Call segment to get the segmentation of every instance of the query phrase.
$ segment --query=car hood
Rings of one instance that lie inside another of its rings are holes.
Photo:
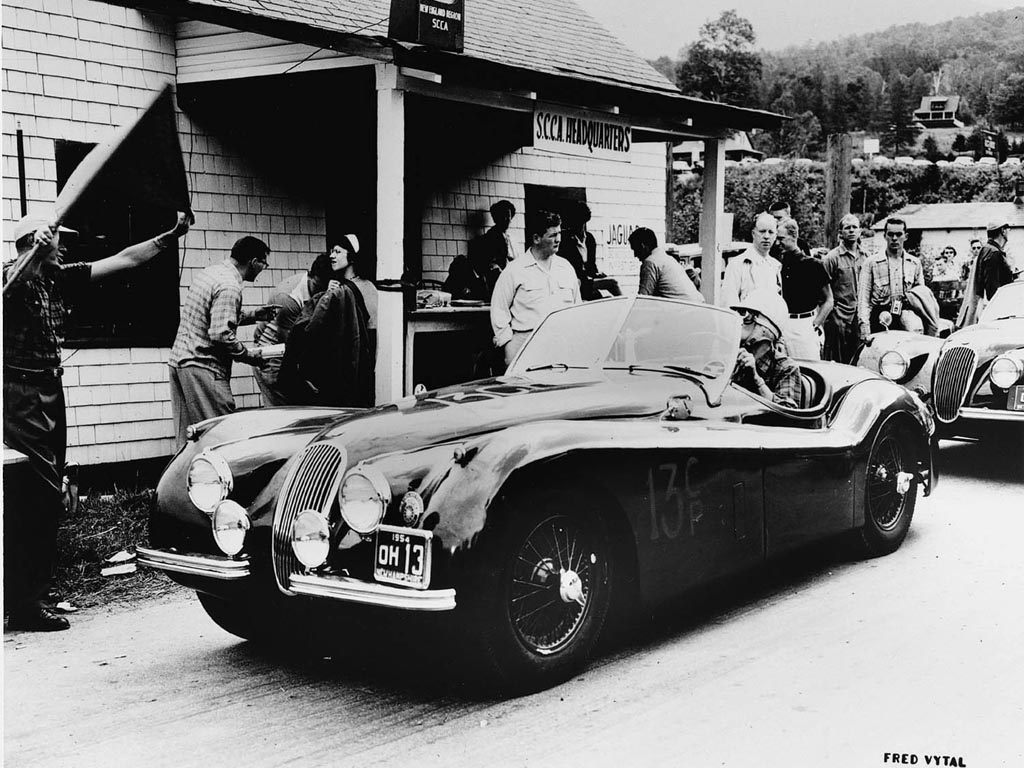
[[[955,333],[948,338],[945,346],[970,346],[978,355],[981,361],[1009,350],[1021,348],[1024,344],[1024,318],[1009,318],[969,326]]]
[[[608,377],[592,372],[570,372],[560,371],[527,378],[505,377],[480,381],[401,399],[389,405],[345,416],[322,431],[315,440],[341,440],[345,446],[350,463],[388,452],[415,449],[494,431],[530,422],[558,419],[577,420],[655,417],[663,411],[670,395],[688,395],[694,403],[704,407],[703,396],[698,386],[684,378],[655,375],[615,375]]]

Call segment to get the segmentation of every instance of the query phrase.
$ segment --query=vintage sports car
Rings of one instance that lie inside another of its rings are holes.
[[[784,408],[731,384],[741,332],[741,317],[730,310],[651,297],[621,297],[590,302],[552,313],[534,332],[504,376],[413,396],[369,410],[283,408],[244,412],[200,423],[163,474],[150,524],[150,547],[138,547],[138,560],[193,588],[213,621],[240,637],[271,640],[282,626],[297,638],[297,611],[321,625],[332,617],[390,616],[398,612],[447,612],[413,622],[455,627],[460,658],[501,688],[522,691],[551,685],[578,671],[595,645],[612,605],[663,600],[815,541],[848,532],[866,557],[897,550],[911,523],[919,488],[927,495],[933,485],[932,418],[910,391],[863,369],[823,362],[804,366],[805,407]]]
[[[857,363],[913,390],[932,407],[940,436],[980,436],[993,427],[1024,425],[1024,280],[1002,286],[982,311],[978,323],[955,332],[944,339],[897,331],[887,331],[873,335],[862,350]]]

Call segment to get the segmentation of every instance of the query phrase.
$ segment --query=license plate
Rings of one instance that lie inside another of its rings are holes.
[[[422,589],[428,588],[430,582],[431,550],[432,532],[428,531],[386,525],[382,525],[377,529],[375,543],[374,577],[376,581]]]
[[[1024,385],[1014,385],[1008,392],[1007,408],[1010,410],[1020,411],[1024,411]]]

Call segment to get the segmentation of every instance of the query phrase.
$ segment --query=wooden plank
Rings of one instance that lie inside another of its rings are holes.
[[[702,214],[700,218],[700,241],[702,256],[701,290],[707,303],[716,304],[719,297],[721,276],[724,265],[719,228],[719,219],[724,210],[724,139],[707,139],[705,143],[702,201]]]
[[[825,245],[830,248],[838,242],[840,220],[850,211],[851,181],[851,136],[847,134],[830,134],[827,140],[827,155],[825,173]]]

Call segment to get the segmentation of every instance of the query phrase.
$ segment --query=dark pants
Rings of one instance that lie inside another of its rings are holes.
[[[823,359],[846,364],[851,364],[862,342],[858,321],[856,316],[847,323],[843,324],[832,322],[831,318],[825,324],[824,330],[825,334]]]
[[[4,487],[4,592],[7,611],[13,612],[41,604],[49,591],[56,557],[56,538],[63,507],[62,478],[65,464],[67,431],[64,394],[60,377],[52,372],[32,373],[5,368],[3,385],[4,443],[29,457],[27,469],[11,487]]]

